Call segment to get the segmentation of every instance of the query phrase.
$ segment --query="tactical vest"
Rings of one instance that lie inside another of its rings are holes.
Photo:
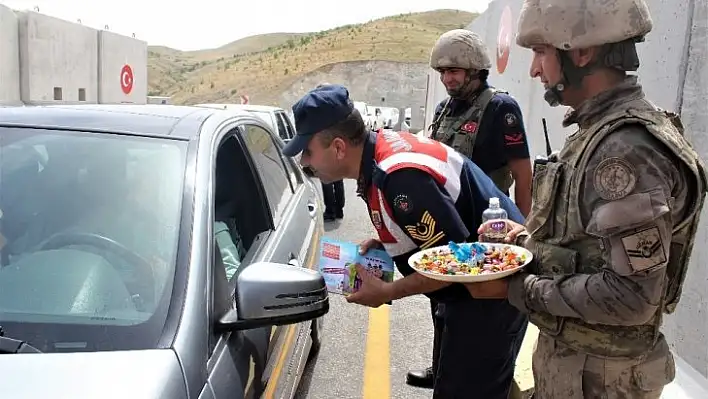
[[[594,274],[600,272],[604,262],[605,249],[600,240],[587,234],[583,225],[580,211],[581,189],[589,160],[602,139],[628,124],[641,124],[655,137],[666,145],[677,158],[692,172],[697,194],[684,219],[674,223],[667,272],[667,285],[660,309],[646,325],[624,326],[590,324],[575,318],[556,317],[545,313],[530,313],[530,319],[541,331],[579,351],[599,356],[633,358],[651,351],[659,336],[662,312],[673,312],[680,296],[706,191],[706,176],[704,167],[697,154],[683,136],[683,129],[676,115],[661,111],[625,109],[609,115],[588,129],[577,132],[566,144],[556,161],[536,165],[533,183],[533,206],[526,225],[529,236],[523,244],[533,252],[536,262],[529,266],[529,272],[541,276],[559,276],[580,273]]]
[[[467,111],[457,117],[449,116],[450,97],[446,102],[442,110],[433,123],[431,137],[451,147],[471,159],[477,137],[478,130],[482,123],[484,112],[492,98],[498,93],[509,94],[504,91],[489,87],[481,92],[474,100]],[[513,181],[510,168],[506,165],[498,169],[487,172],[488,175],[499,189],[504,193],[508,193]]]
[[[451,148],[429,138],[404,132],[391,132],[379,131],[374,150],[374,159],[377,168],[387,174],[402,168],[413,168],[421,170],[432,176],[438,184],[444,187],[450,197],[455,201],[459,198],[461,189],[461,175],[464,165],[464,158]],[[372,184],[367,193],[367,201],[371,220],[386,251],[393,257],[407,253],[419,247],[393,220],[392,206],[386,202],[383,192],[376,184]],[[421,240],[433,238],[434,228],[421,232],[415,232]]]

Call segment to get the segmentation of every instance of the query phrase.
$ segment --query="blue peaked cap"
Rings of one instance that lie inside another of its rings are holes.
[[[323,85],[312,90],[306,94],[296,103],[292,107],[296,131],[296,136],[285,146],[283,153],[287,156],[292,157],[302,152],[308,145],[310,140],[315,134],[332,126],[344,120],[350,115],[354,108],[347,89],[340,85]]]

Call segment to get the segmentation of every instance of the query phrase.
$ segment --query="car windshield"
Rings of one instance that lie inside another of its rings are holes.
[[[102,133],[91,133],[0,127],[0,324],[8,337],[27,341],[43,352],[144,349],[156,347],[164,327],[174,279],[187,142],[174,140]]]

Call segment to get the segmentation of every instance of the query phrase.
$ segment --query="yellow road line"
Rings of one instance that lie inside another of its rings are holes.
[[[362,399],[386,399],[390,398],[390,339],[389,331],[390,327],[390,306],[383,305],[378,308],[373,308],[369,310],[369,320],[365,356],[363,390]]]
[[[277,361],[267,385],[266,389],[263,395],[265,398],[272,399],[275,393],[282,370],[287,356],[291,348],[296,329],[296,325],[289,325],[282,348],[283,348]]]

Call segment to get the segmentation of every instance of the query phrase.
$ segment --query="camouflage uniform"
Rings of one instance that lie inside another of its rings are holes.
[[[439,71],[446,68],[456,68],[468,70],[468,81],[454,97],[466,100],[469,104],[469,110],[458,116],[448,116],[449,107],[452,97],[448,97],[442,110],[436,117],[431,127],[431,137],[452,147],[459,152],[471,159],[476,139],[478,129],[482,122],[482,117],[488,104],[497,93],[509,93],[491,87],[487,87],[480,91],[475,92],[471,86],[478,71],[491,69],[491,62],[485,45],[479,36],[469,30],[461,29],[457,29],[444,33],[438,40],[431,51],[430,62],[431,68]],[[513,182],[511,171],[507,164],[497,170],[487,172],[500,190],[506,193]],[[474,131],[469,130],[468,126],[474,126]]]
[[[659,398],[664,386],[674,379],[675,368],[672,355],[660,329],[663,313],[673,311],[679,299],[706,191],[706,178],[703,164],[684,136],[677,116],[659,110],[645,99],[636,77],[627,77],[623,83],[587,101],[566,116],[564,125],[578,124],[578,130],[568,138],[561,152],[547,163],[536,165],[533,186],[533,207],[520,241],[535,254],[534,264],[511,279],[509,287],[509,302],[529,314],[530,319],[541,331],[533,357],[533,369],[537,398]],[[580,1],[546,0],[542,10],[538,0],[525,0],[520,17],[517,43],[525,47],[541,44],[549,44],[561,49],[598,46],[644,35],[651,29],[651,20],[643,0],[589,1],[582,3],[595,14],[562,14]],[[595,38],[592,31],[586,31],[576,38],[565,27],[585,26],[600,29]],[[543,30],[547,20],[556,21],[557,32]]]

